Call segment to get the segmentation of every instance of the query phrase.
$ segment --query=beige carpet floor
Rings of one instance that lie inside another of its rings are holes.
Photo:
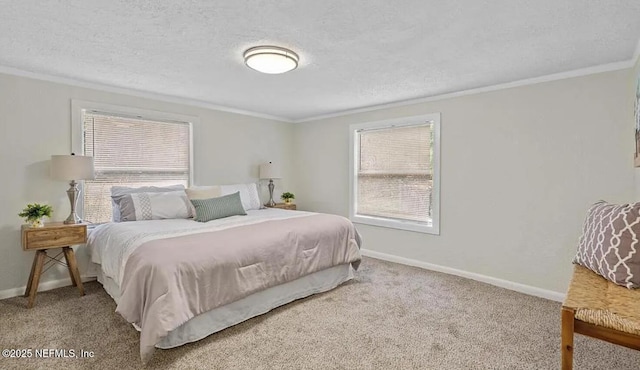
[[[332,291],[295,302],[191,344],[169,350],[157,350],[148,368],[205,369],[559,369],[560,304],[461,278],[377,260],[366,257],[355,279]],[[76,288],[66,287],[38,294],[36,306],[30,310],[25,309],[26,298],[18,297],[0,301],[0,348],[50,348],[94,351],[96,357],[88,359],[0,359],[0,369],[74,369],[78,368],[115,369],[143,368],[138,356],[138,332],[114,312],[115,304],[97,282],[85,284],[86,296],[79,298]],[[640,352],[627,349],[578,335],[575,345],[575,369],[640,369]]]

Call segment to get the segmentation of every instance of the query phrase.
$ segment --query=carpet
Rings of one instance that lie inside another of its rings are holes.
[[[192,369],[558,369],[560,364],[560,304],[458,277],[365,257],[355,279],[331,291],[299,300],[188,345],[168,350],[157,350],[147,368]],[[138,332],[115,312],[115,304],[97,282],[85,283],[86,296],[80,298],[75,288],[67,287],[39,293],[33,310],[25,309],[26,298],[18,297],[0,301],[0,348],[67,349],[93,351],[93,358],[0,358],[0,369],[54,368],[75,369],[127,369],[144,368],[139,359]],[[640,369],[640,353],[591,338],[575,335],[575,369]]]

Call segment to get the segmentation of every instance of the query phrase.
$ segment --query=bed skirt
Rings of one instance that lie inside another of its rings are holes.
[[[200,340],[212,334],[252,318],[268,312],[273,309],[302,298],[315,294],[328,291],[353,278],[353,268],[347,263],[316,272],[290,282],[257,292],[239,300],[204,313],[193,318],[171,332],[157,344],[155,348],[169,349]],[[118,303],[120,294],[120,287],[111,279],[103,275],[100,266],[93,263],[98,281],[102,284],[106,292]],[[140,328],[133,325],[139,332]]]

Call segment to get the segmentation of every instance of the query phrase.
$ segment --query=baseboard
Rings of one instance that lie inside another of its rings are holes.
[[[362,255],[383,260],[402,264],[458,276],[490,284],[496,286],[530,295],[539,297],[559,302],[563,302],[565,297],[564,293],[557,292],[530,286],[488,276],[421,261],[370,250],[366,249],[361,249]],[[54,289],[71,285],[70,278],[40,282],[38,292]],[[12,288],[0,291],[0,299],[10,298],[23,295],[27,286]],[[82,276],[81,281],[86,282],[96,280],[96,277],[86,276]]]
[[[38,292],[54,289],[72,285],[69,277],[61,279],[55,280],[45,281],[41,281],[38,287]],[[21,287],[12,288],[0,291],[0,299],[13,298],[11,297],[21,296],[25,293],[26,286]],[[96,280],[96,277],[82,276],[81,278],[82,282],[86,282]]]
[[[456,269],[448,267],[425,262],[370,250],[362,249],[361,251],[362,255],[383,260],[402,264],[444,273],[458,276],[490,284],[495,286],[546,299],[559,302],[563,302],[565,297],[565,293],[556,292],[522,284],[475,273]]]

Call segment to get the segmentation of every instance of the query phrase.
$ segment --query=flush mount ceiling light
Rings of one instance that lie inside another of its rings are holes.
[[[259,46],[248,49],[244,53],[244,59],[247,66],[259,72],[270,74],[278,74],[287,72],[295,69],[298,65],[299,58],[297,54],[290,50],[284,48],[273,46]]]

